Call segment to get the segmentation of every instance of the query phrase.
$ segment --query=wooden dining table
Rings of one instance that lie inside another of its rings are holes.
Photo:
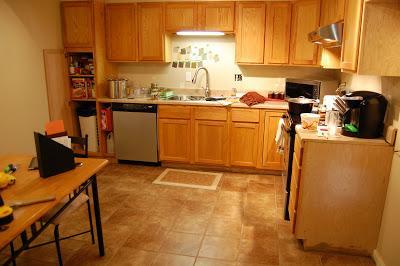
[[[17,201],[26,201],[44,198],[54,196],[56,200],[15,208],[13,214],[14,218],[12,222],[6,225],[6,229],[0,232],[0,251],[18,237],[22,237],[22,246],[14,251],[10,259],[4,263],[6,264],[10,263],[38,237],[52,221],[58,217],[79,194],[83,192],[91,185],[92,191],[92,195],[99,252],[100,256],[104,256],[104,246],[100,213],[96,174],[109,163],[106,159],[82,158],[75,158],[75,162],[82,162],[82,166],[77,167],[74,169],[57,175],[46,178],[40,177],[38,170],[27,170],[33,156],[15,155],[0,155],[0,171],[9,164],[17,165],[17,171],[13,174],[16,178],[16,183],[0,191],[5,204]],[[34,228],[35,223],[58,204],[68,195],[72,195],[71,199],[57,213],[38,229]],[[27,230],[30,230],[30,234],[26,234]]]

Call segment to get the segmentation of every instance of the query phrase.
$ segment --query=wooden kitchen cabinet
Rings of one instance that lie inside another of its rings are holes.
[[[235,2],[198,2],[198,29],[208,31],[218,31],[230,33],[234,31],[235,7]]]
[[[61,2],[61,11],[62,25],[64,48],[92,48],[94,43],[93,12],[92,3],[89,1],[74,1],[72,2]]]
[[[218,165],[225,165],[228,161],[228,144],[229,140],[228,131],[228,124],[227,120],[228,114],[227,109],[223,107],[193,107],[194,130],[193,134],[194,142],[194,163],[200,163]]]
[[[259,148],[262,148],[262,156],[258,156],[261,159],[260,168],[265,168],[273,170],[282,170],[282,155],[277,152],[277,146],[275,142],[275,138],[280,119],[283,113],[276,111],[264,111],[261,118],[263,121],[264,133],[262,137],[263,145]]]
[[[290,210],[294,234],[297,238],[302,240],[305,249],[340,250],[344,252],[371,255],[377,244],[389,177],[393,152],[393,147],[386,143],[384,139],[361,139],[341,136],[337,138],[326,140],[322,140],[314,134],[298,130],[296,136],[290,199]]]
[[[236,2],[236,63],[262,64],[264,60],[264,49],[265,41],[264,37],[265,31],[266,3],[262,2]]]
[[[169,48],[166,42],[166,38],[164,28],[164,18],[165,14],[164,9],[164,3],[138,3],[138,28],[139,50],[138,52],[139,56],[139,61],[156,61],[161,62],[170,60],[169,55],[170,52],[168,48]]]
[[[318,45],[311,43],[308,39],[308,33],[309,33],[319,27],[320,15],[320,0],[299,0],[294,2],[293,2],[291,34],[290,63],[294,65],[317,65],[318,59]]]
[[[186,119],[169,119],[161,118],[158,121],[159,160],[163,161],[190,162],[190,145],[191,147],[190,139],[191,129],[190,124],[190,120]]]
[[[345,4],[345,0],[321,0],[321,17],[320,26],[325,26],[339,21],[344,20]]]
[[[341,68],[344,70],[355,72],[357,71],[358,58],[359,48],[360,35],[361,29],[363,1],[361,0],[346,0],[345,19],[343,34],[342,55],[341,64]]]
[[[198,120],[194,120],[194,163],[200,163],[216,165],[223,165],[227,164],[228,158],[227,154],[228,148],[228,126],[226,121],[218,121]]]
[[[290,37],[291,31],[291,26],[292,4],[291,2],[268,2],[267,7],[266,25],[265,38],[265,55],[264,64],[288,64],[289,62]]]
[[[230,164],[234,166],[240,166],[255,167],[257,162],[258,143],[259,125],[258,123],[252,123],[232,122],[230,134],[231,134],[230,142],[231,156],[230,160]]]
[[[174,32],[186,30],[197,30],[197,5],[193,2],[178,2],[176,3],[166,3],[165,20],[165,30],[168,32]]]
[[[138,46],[137,29],[137,13],[136,4],[108,4],[106,7],[106,19],[105,23],[106,29],[106,37],[107,59],[111,61],[136,61],[137,59]]]
[[[252,109],[232,108],[231,111],[230,136],[230,164],[234,166],[239,166],[256,167],[257,162],[259,134],[259,115],[260,111]]]

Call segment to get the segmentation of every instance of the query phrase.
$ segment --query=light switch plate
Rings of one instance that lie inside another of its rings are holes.
[[[186,76],[185,81],[190,82],[191,82],[192,78],[191,72],[186,72]]]

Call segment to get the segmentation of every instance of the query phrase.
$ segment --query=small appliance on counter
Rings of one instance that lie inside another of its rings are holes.
[[[382,134],[384,125],[383,123],[388,102],[382,94],[369,91],[357,91],[345,95],[341,98],[346,104],[347,109],[343,116],[343,126],[342,135],[361,138],[379,138]]]

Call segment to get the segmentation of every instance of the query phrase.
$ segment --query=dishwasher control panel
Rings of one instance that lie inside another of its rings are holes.
[[[112,109],[113,111],[132,112],[136,112],[153,113],[157,113],[157,105],[153,104],[146,104],[126,103],[113,103],[112,105]]]

